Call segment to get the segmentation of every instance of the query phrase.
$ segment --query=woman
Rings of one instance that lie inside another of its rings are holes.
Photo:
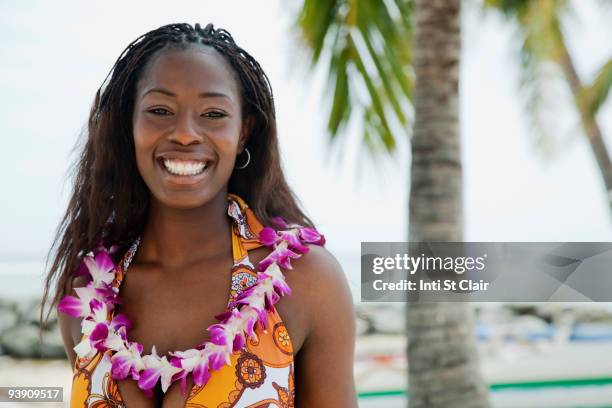
[[[355,328],[352,299],[339,262],[323,247],[325,241],[299,207],[281,169],[271,86],[258,63],[236,44],[227,30],[173,23],[145,34],[130,44],[116,62],[106,88],[98,90],[89,118],[88,138],[76,169],[74,190],[53,246],[56,255],[46,282],[45,299],[53,279],[57,278],[53,306],[58,304],[60,328],[74,373],[70,406],[188,407],[356,407],[353,367]]]

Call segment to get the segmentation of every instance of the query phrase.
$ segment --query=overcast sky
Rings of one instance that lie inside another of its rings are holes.
[[[0,220],[0,261],[44,258],[66,204],[71,185],[64,183],[74,143],[85,121],[95,92],[124,46],[146,31],[171,22],[212,23],[231,32],[237,42],[259,61],[270,78],[275,95],[282,154],[288,180],[321,230],[328,238],[328,248],[341,257],[358,256],[361,241],[404,241],[406,234],[408,166],[408,144],[400,143],[401,151],[376,169],[366,160],[360,160],[357,127],[350,126],[346,144],[330,156],[324,130],[327,117],[322,98],[324,84],[320,76],[306,77],[289,32],[291,10],[281,10],[281,2],[196,1],[164,2],[139,1],[73,2],[25,1],[0,3],[0,137],[2,142]],[[561,144],[555,157],[544,159],[536,153],[517,89],[517,61],[511,43],[517,36],[498,18],[481,18],[465,8],[461,93],[461,111],[465,184],[465,241],[612,241],[612,226],[599,174],[572,109],[561,109],[569,94],[562,89],[554,97],[553,132]],[[588,7],[592,2],[579,2],[579,23],[574,24],[571,46],[582,78],[592,79],[595,68],[612,55],[611,29],[604,26],[611,17]],[[612,146],[612,103],[608,103],[599,118],[608,142]]]

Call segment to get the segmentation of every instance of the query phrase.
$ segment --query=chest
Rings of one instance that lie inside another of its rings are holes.
[[[223,258],[209,260],[176,270],[163,270],[158,267],[134,262],[129,268],[121,284],[119,295],[123,303],[116,306],[116,313],[126,314],[132,323],[132,327],[129,331],[129,340],[138,342],[143,345],[144,353],[149,354],[154,345],[159,356],[172,351],[189,349],[209,339],[209,333],[206,328],[219,321],[213,317],[225,311],[229,300],[232,286],[232,260]],[[136,381],[125,379],[117,382],[118,390],[125,402],[145,407],[185,407],[185,396],[181,393],[178,383],[171,385],[166,394],[162,393],[158,383],[153,399],[147,398],[137,387]],[[298,305],[299,301],[291,296],[285,296],[275,305],[287,328],[293,347],[294,356],[298,353],[304,341],[305,326],[301,318],[302,314]],[[269,253],[265,248],[248,252],[251,262],[255,265]],[[190,376],[187,385],[187,391],[194,386]],[[287,276],[293,271],[285,271]]]
[[[117,312],[127,315],[133,325],[129,335],[131,341],[137,341],[143,345],[145,351],[150,351],[154,344],[159,355],[166,354],[170,351],[188,349],[208,339],[208,333],[205,328],[217,322],[214,316],[223,312],[227,306],[231,284],[231,262],[209,262],[204,265],[194,265],[179,271],[169,271],[150,266],[135,264],[131,266],[121,285],[120,294],[123,303],[117,306]]]

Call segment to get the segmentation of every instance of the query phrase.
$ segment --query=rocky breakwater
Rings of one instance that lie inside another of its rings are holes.
[[[17,358],[53,358],[65,359],[66,356],[58,324],[56,309],[52,310],[50,317],[42,329],[42,341],[41,343],[39,318],[40,312],[40,299],[33,298],[18,300],[12,300],[0,299],[0,355],[7,355]],[[49,310],[47,306],[45,313]]]

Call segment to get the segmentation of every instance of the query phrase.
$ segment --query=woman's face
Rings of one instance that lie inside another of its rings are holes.
[[[152,198],[167,206],[178,208],[194,208],[209,202],[219,194],[225,194],[227,184],[234,167],[242,133],[241,104],[239,88],[232,75],[232,68],[212,47],[191,47],[185,50],[168,49],[162,51],[150,61],[137,85],[133,117],[133,133],[137,165],[141,175],[152,194]]]

